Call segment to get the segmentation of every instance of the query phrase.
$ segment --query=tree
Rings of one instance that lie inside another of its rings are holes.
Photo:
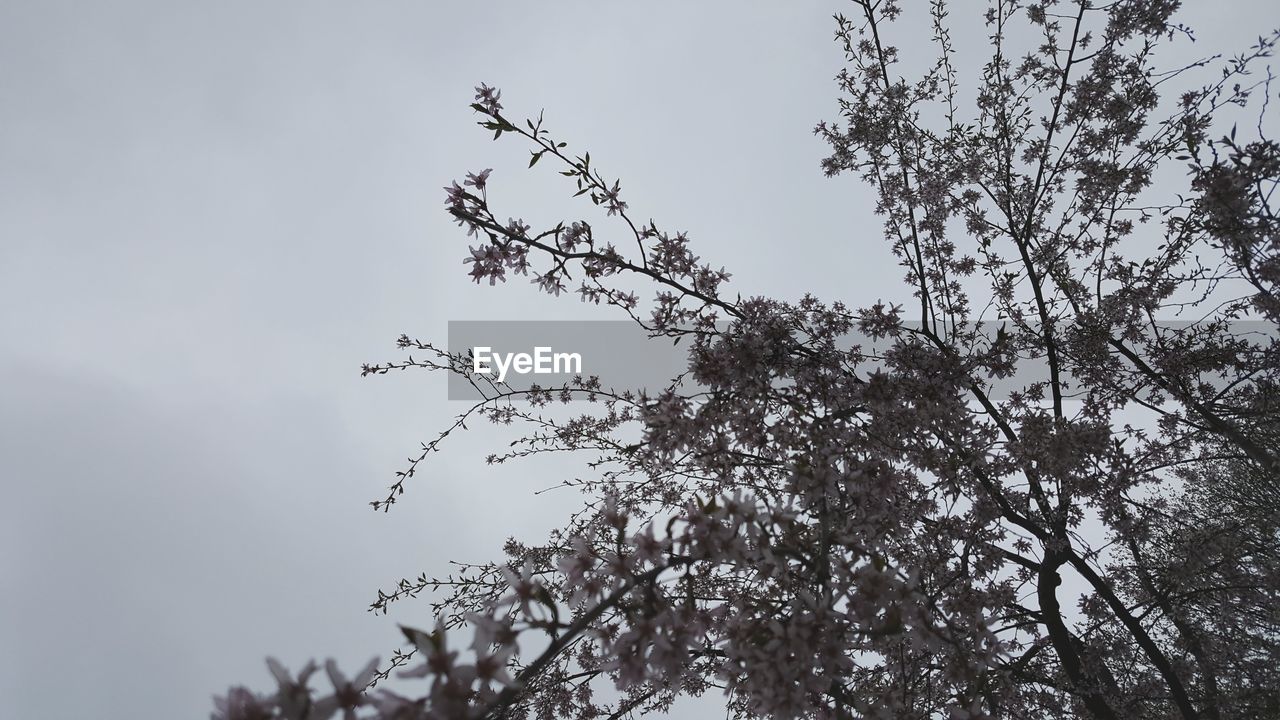
[[[542,452],[583,451],[593,457],[585,507],[542,543],[508,543],[505,559],[447,578],[406,580],[374,605],[434,591],[435,630],[403,629],[411,645],[378,673],[426,679],[421,696],[356,695],[339,675],[336,697],[313,701],[306,684],[273,665],[281,690],[262,697],[239,687],[220,700],[218,717],[318,717],[366,706],[379,718],[620,718],[664,709],[679,695],[723,691],[736,717],[903,718],[1265,718],[1280,709],[1276,496],[1280,243],[1271,196],[1280,178],[1280,148],[1262,132],[1246,142],[1222,124],[1271,92],[1270,74],[1255,74],[1280,39],[1274,32],[1224,63],[1214,81],[1162,100],[1162,93],[1212,61],[1162,69],[1157,52],[1187,30],[1173,22],[1176,1],[1121,0],[1103,5],[995,0],[985,9],[992,54],[968,82],[951,42],[947,5],[933,0],[925,17],[935,55],[913,79],[888,38],[910,19],[893,0],[855,0],[855,16],[835,18],[849,67],[839,76],[841,119],[815,128],[832,145],[826,173],[855,172],[878,193],[884,241],[902,267],[912,299],[855,309],[809,296],[796,304],[727,294],[728,272],[698,261],[686,236],[634,218],[614,181],[535,121],[505,115],[498,90],[482,85],[472,106],[484,128],[530,144],[530,166],[549,161],[616,224],[568,221],[540,230],[500,217],[488,201],[489,169],[447,188],[447,210],[477,243],[468,257],[476,283],[523,275],[556,296],[575,283],[582,300],[617,307],[655,336],[689,344],[689,376],[652,397],[581,378],[563,387],[517,390],[474,374],[467,357],[402,335],[398,344],[419,357],[364,367],[367,375],[420,367],[464,376],[486,395],[405,469],[377,509],[388,509],[443,438],[470,418],[532,424],[531,434],[492,463]],[[852,331],[889,343],[879,356],[839,343]],[[1017,369],[1041,369],[1042,378],[999,394]],[[465,664],[450,644],[464,626],[474,636]],[[1060,588],[1066,575],[1087,588],[1077,603]],[[1177,167],[1188,169],[1182,194],[1165,192]],[[647,306],[632,289],[639,283],[655,292]],[[576,413],[569,399],[589,399],[592,412]],[[979,323],[1000,321],[994,338]]]

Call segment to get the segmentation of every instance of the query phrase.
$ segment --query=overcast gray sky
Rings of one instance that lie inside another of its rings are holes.
[[[584,211],[552,167],[524,170],[528,154],[518,142],[491,142],[467,107],[478,82],[498,85],[513,117],[546,109],[548,127],[622,182],[634,214],[689,232],[702,256],[729,267],[736,291],[795,299],[806,291],[855,304],[905,296],[880,241],[868,194],[853,177],[822,178],[814,122],[835,117],[833,77],[842,64],[829,16],[845,2],[445,3],[423,2],[89,2],[0,0],[0,661],[0,716],[47,718],[206,717],[212,694],[235,682],[270,687],[262,657],[274,653],[289,665],[332,654],[351,669],[400,642],[392,620],[429,625],[422,602],[386,620],[364,612],[378,588],[423,571],[444,572],[447,560],[495,559],[505,536],[537,538],[579,500],[563,494],[532,495],[578,466],[526,462],[494,472],[481,462],[495,435],[483,429],[448,446],[389,515],[369,510],[403,459],[461,408],[445,401],[444,378],[408,375],[360,379],[360,363],[395,358],[398,333],[444,342],[447,320],[612,317],[567,298],[555,301],[518,282],[495,290],[469,284],[462,262],[467,240],[443,212],[441,187],[468,171],[495,167],[490,198],[503,213],[551,221]],[[1200,30],[1199,52],[1231,48],[1277,22],[1276,11],[1260,1],[1199,3],[1187,19]]]

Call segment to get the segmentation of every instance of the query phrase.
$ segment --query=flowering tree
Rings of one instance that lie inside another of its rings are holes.
[[[581,377],[563,387],[516,389],[474,374],[467,356],[401,336],[407,360],[364,367],[367,375],[419,367],[465,376],[484,396],[410,463],[375,509],[387,510],[444,438],[474,416],[532,429],[494,464],[542,452],[576,451],[591,457],[585,506],[541,543],[508,542],[505,559],[442,578],[407,579],[373,605],[433,592],[434,629],[403,628],[410,645],[385,666],[347,680],[330,661],[331,696],[312,697],[309,665],[296,679],[272,660],[279,691],[263,696],[239,687],[217,701],[215,717],[618,718],[662,711],[681,695],[722,692],[734,717],[897,718],[1259,718],[1280,716],[1280,547],[1275,498],[1280,496],[1280,346],[1272,335],[1240,332],[1243,320],[1273,330],[1280,321],[1280,224],[1270,198],[1280,178],[1280,147],[1257,129],[1219,139],[1225,116],[1264,111],[1271,75],[1257,71],[1280,37],[1264,36],[1204,85],[1161,95],[1210,61],[1162,68],[1157,53],[1188,31],[1173,22],[1173,0],[1121,0],[1105,4],[992,0],[985,14],[992,54],[970,77],[953,51],[946,4],[933,0],[923,15],[933,48],[915,76],[889,39],[908,21],[894,0],[854,0],[855,13],[835,20],[849,66],[839,77],[841,119],[816,126],[832,149],[826,173],[855,172],[877,192],[886,245],[902,267],[909,296],[859,309],[810,297],[793,304],[724,292],[729,273],[694,256],[687,237],[633,217],[619,185],[535,121],[506,115],[498,90],[482,85],[472,106],[484,128],[528,144],[530,164],[551,163],[607,216],[539,229],[501,218],[489,198],[489,169],[447,187],[447,210],[475,243],[465,261],[477,283],[528,276],[541,290],[618,308],[658,338],[684,338],[689,348],[688,375],[659,394],[636,393]],[[417,695],[359,689],[393,673],[424,681]],[[994,386],[1029,366],[1043,374],[1001,395]],[[839,343],[853,331],[888,343],[876,353]],[[978,324],[1000,320],[993,338]]]

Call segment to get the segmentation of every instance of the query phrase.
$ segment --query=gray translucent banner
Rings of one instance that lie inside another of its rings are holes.
[[[489,380],[503,382],[518,391],[536,385],[546,388],[561,387],[579,377],[597,376],[604,388],[658,391],[688,367],[688,340],[676,345],[669,339],[652,337],[632,321],[449,321],[448,326],[448,352],[472,354],[478,388],[462,376],[451,374],[448,383],[449,400],[479,400]]]
[[[689,338],[676,344],[670,337],[653,337],[633,321],[449,321],[448,326],[448,352],[470,355],[471,380],[452,372],[447,383],[449,400],[476,400],[496,394],[492,383],[501,382],[513,390],[525,390],[534,385],[555,389],[573,382],[576,377],[598,376],[601,387],[654,393],[670,385],[672,380],[688,370]],[[1005,379],[985,378],[989,390],[998,397],[1032,383],[1048,380],[1048,368],[1044,360],[1018,362],[1016,374]],[[1263,347],[1280,338],[1276,325],[1261,321],[1244,321],[1230,324],[1231,333]],[[838,344],[843,350],[858,345],[864,353],[873,356],[891,346],[892,339],[875,340],[854,331]],[[978,330],[989,339],[995,339],[1004,322],[980,322]],[[1161,331],[1177,331],[1191,326],[1191,322],[1158,322]],[[1224,386],[1226,379],[1204,376],[1201,381],[1211,386]],[[859,368],[869,373],[882,364],[870,359]],[[905,322],[904,328],[919,328],[919,323]],[[1074,388],[1070,376],[1063,379]]]

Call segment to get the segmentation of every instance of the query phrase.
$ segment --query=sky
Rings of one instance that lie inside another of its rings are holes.
[[[528,462],[493,471],[482,459],[503,437],[482,427],[447,445],[389,514],[369,509],[410,454],[465,406],[447,401],[444,378],[410,373],[361,379],[361,363],[396,359],[399,333],[443,343],[449,320],[617,319],[573,298],[550,299],[521,282],[478,288],[465,277],[466,238],[444,212],[442,187],[467,173],[494,167],[489,198],[500,213],[553,223],[585,212],[569,184],[545,163],[528,171],[526,148],[477,129],[469,103],[479,82],[498,86],[510,116],[545,114],[547,127],[622,184],[633,214],[689,233],[700,255],[730,269],[738,293],[796,299],[806,292],[859,305],[906,295],[882,243],[870,193],[854,177],[823,178],[815,122],[836,117],[834,76],[843,63],[830,15],[848,2],[556,3],[0,1],[0,709],[0,717],[206,717],[212,696],[233,684],[271,687],[262,658],[274,654],[291,667],[330,655],[352,670],[401,642],[394,622],[431,625],[425,603],[409,603],[387,618],[365,612],[377,591],[404,577],[448,572],[448,562],[497,560],[504,537],[538,539],[580,502],[568,493],[534,493],[581,469],[574,462]],[[1280,19],[1267,2],[1196,3],[1185,19],[1200,30],[1195,54],[1235,48]],[[671,717],[703,717],[715,698],[678,709]],[[979,25],[957,34],[962,51],[981,42]]]

